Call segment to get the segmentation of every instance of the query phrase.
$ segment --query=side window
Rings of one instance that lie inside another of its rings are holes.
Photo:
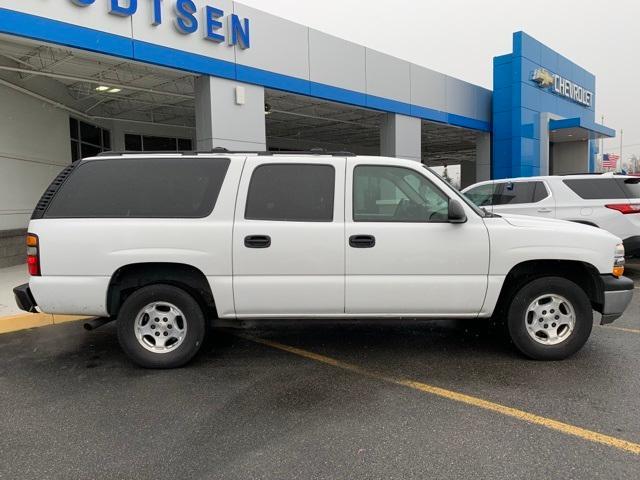
[[[488,206],[493,205],[494,199],[495,184],[493,182],[488,184],[480,185],[465,192],[465,196],[471,200],[474,204],[480,207]]]
[[[543,182],[534,182],[535,184],[533,199],[533,203],[536,203],[544,199],[549,196],[549,192],[548,192],[547,188]]]
[[[536,186],[535,184],[540,182],[505,182],[497,185],[494,203],[494,205],[509,205],[531,203],[534,201],[534,193]]]
[[[614,178],[590,178],[588,179],[567,179],[563,181],[570,189],[583,199],[624,199],[628,197]]]
[[[287,221],[328,222],[333,221],[333,214],[335,183],[335,168],[330,165],[298,164],[264,164],[256,168],[253,172],[249,187],[245,212],[245,218],[252,220]]]
[[[115,160],[99,159],[82,162],[62,184],[44,213],[44,218],[202,218],[212,213],[231,161],[225,158],[120,158]],[[46,202],[46,191],[40,202]]]
[[[385,166],[358,166],[354,169],[353,188],[353,221],[358,222],[443,222],[448,220],[448,197],[432,184],[429,180],[413,170],[401,167]]]

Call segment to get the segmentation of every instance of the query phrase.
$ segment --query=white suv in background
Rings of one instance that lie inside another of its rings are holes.
[[[462,192],[477,205],[493,213],[521,214],[560,219],[590,225],[607,230],[623,240],[627,257],[640,257],[640,177],[604,173],[557,176],[546,176],[504,179],[477,183],[466,188]]]

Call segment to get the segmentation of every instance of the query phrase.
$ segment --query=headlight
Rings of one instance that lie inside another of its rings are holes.
[[[624,245],[621,243],[616,246],[614,258],[614,263],[612,272],[614,276],[619,277],[624,274],[625,257],[625,252]]]

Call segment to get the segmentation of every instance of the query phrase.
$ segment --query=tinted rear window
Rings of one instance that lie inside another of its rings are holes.
[[[579,196],[584,199],[617,199],[640,198],[640,178],[592,178],[587,179],[567,179],[562,181]]]
[[[43,218],[199,218],[209,215],[214,207],[229,165],[229,159],[173,158],[151,159],[134,158],[111,160],[94,160],[81,164],[70,176],[55,195],[45,213]]]
[[[330,222],[333,220],[333,208],[335,184],[335,171],[332,165],[292,164],[266,164],[258,167],[253,172],[249,188],[246,206],[245,218],[255,220]]]
[[[628,198],[640,198],[640,177],[638,178],[633,178],[617,179],[618,184],[623,190],[626,194]]]

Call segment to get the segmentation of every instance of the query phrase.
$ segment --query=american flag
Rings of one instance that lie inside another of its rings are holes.
[[[618,159],[619,160],[620,156],[616,154],[604,154],[603,156],[602,163],[602,167],[605,168],[616,168],[617,164]]]

